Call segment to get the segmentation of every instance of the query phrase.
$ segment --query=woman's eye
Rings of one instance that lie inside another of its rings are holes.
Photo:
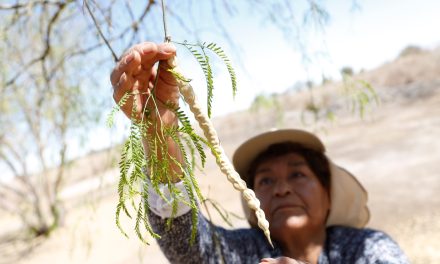
[[[258,184],[261,186],[265,186],[269,185],[273,183],[273,180],[271,178],[265,177],[267,178],[263,178],[259,180]]]
[[[290,174],[291,178],[300,178],[305,176],[303,173],[299,172],[294,172]]]

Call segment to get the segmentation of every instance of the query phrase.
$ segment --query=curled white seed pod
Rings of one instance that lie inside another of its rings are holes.
[[[245,181],[241,179],[238,173],[236,172],[221,146],[216,132],[209,117],[203,112],[197,100],[192,87],[189,83],[181,80],[178,80],[179,89],[185,101],[189,106],[191,111],[194,115],[206,138],[213,147],[214,149],[213,153],[216,158],[216,162],[221,170],[226,176],[229,182],[231,182],[235,189],[241,192],[247,204],[255,213],[258,222],[258,226],[262,229],[271,246],[273,246],[270,237],[269,224],[265,217],[264,211],[260,207],[260,203],[253,190],[247,188]],[[172,58],[167,62],[174,67],[174,71],[180,73],[177,68],[176,62]]]

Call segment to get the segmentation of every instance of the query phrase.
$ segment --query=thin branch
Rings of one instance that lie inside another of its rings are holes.
[[[100,48],[104,45],[106,44],[102,43],[99,43],[92,46],[82,49],[66,54],[63,55],[51,70],[49,77],[48,75],[49,80],[52,80],[60,68],[69,60],[77,56],[81,56]]]
[[[12,203],[7,203],[7,199],[5,195],[1,193],[0,194],[0,209],[2,209],[5,211],[10,213],[14,215],[19,215],[20,217],[23,213],[18,209],[16,205],[13,206]]]
[[[125,51],[129,47],[133,45],[134,41],[141,24],[146,16],[150,11],[153,5],[154,3],[155,5],[155,0],[149,0],[149,1],[145,8],[144,9],[143,13],[140,16],[137,21],[135,21],[130,25],[132,26],[127,27],[124,31],[119,37],[120,38],[122,38],[125,34],[129,32],[130,28],[133,30],[132,33],[133,34],[130,41],[125,49]]]
[[[8,193],[12,194],[21,200],[29,196],[24,192],[5,183],[0,182],[0,193]],[[4,191],[1,191],[2,190]]]
[[[60,15],[63,10],[66,6],[66,4],[61,4],[60,3],[59,8],[55,14],[51,18],[47,27],[45,41],[45,50],[41,58],[41,67],[43,78],[45,82],[46,86],[45,84],[46,89],[43,89],[43,91],[39,96],[39,98],[37,104],[39,107],[43,103],[48,93],[50,86],[51,88],[50,81],[50,76],[47,70],[45,63],[46,59],[50,52],[51,48],[51,35],[53,27],[54,26],[56,21],[60,18]]]
[[[13,173],[15,178],[16,178],[22,182],[34,196],[34,198],[38,200],[38,196],[35,188],[30,181],[25,160],[23,157],[25,155],[20,155],[16,149],[14,149],[13,144],[5,140],[2,140],[1,143],[3,148],[8,150],[8,155],[7,155],[2,151],[0,151],[0,157],[5,163]],[[13,165],[12,158],[15,158],[15,160],[20,161],[22,170],[22,172],[19,172],[17,168]]]
[[[104,35],[96,19],[87,2],[87,0],[83,0],[83,3],[91,17],[96,28],[100,36],[103,40],[108,48],[110,50],[114,60],[116,62],[119,60],[118,57],[113,49],[107,39]]]
[[[56,126],[59,128],[59,132],[61,140],[61,148],[59,152],[60,160],[60,162],[57,169],[58,171],[55,179],[53,192],[55,200],[56,201],[63,178],[65,170],[66,160],[67,145],[66,138],[66,132],[68,128],[68,107],[66,107],[61,109],[61,123]],[[66,100],[68,99],[65,90],[63,90],[63,94],[62,97]]]
[[[20,175],[17,168],[16,168],[11,160],[6,156],[0,148],[0,157],[3,162],[4,162],[14,175]],[[2,143],[3,145],[3,142]]]
[[[31,226],[32,224],[28,217],[26,215],[25,211],[20,208],[16,203],[11,203],[5,195],[0,192],[0,209],[4,210],[4,211],[8,212],[13,215],[19,216],[23,223],[28,226]]]
[[[15,10],[17,11],[19,9],[28,8],[29,6],[36,5],[56,5],[65,4],[65,1],[53,1],[43,0],[41,1],[36,1],[25,3],[19,3],[12,5],[0,5],[0,10]]]
[[[166,9],[165,0],[161,0],[162,15],[162,19],[164,31],[164,41],[166,42],[170,42],[171,38],[168,34],[167,24],[166,17]]]
[[[125,6],[127,10],[131,20],[134,21],[135,19],[134,14],[131,8],[130,3],[129,1],[125,1],[124,4],[125,2]]]
[[[149,13],[151,8],[152,8],[153,4],[155,4],[155,0],[149,0],[149,3],[148,4],[141,15],[138,20],[138,23],[143,20],[148,13]]]
[[[16,73],[13,77],[6,82],[5,87],[7,87],[13,84],[16,80],[18,78],[37,62],[41,62],[44,64],[45,59],[49,55],[51,47],[50,38],[53,26],[58,19],[61,13],[67,5],[67,3],[70,3],[74,0],[70,0],[63,3],[59,3],[57,12],[51,18],[47,27],[45,39],[45,46],[43,51],[41,55],[36,58],[33,59],[23,66],[23,68]],[[43,71],[45,70],[44,68]]]

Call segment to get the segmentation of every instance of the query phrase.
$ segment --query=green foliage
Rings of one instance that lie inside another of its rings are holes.
[[[227,211],[226,209],[222,207],[219,203],[212,199],[207,198],[203,201],[205,205],[208,204],[210,204],[219,214],[225,223],[229,225],[231,227],[233,227],[231,218],[233,217],[237,219],[243,220],[246,219],[232,212]]]
[[[398,58],[404,57],[416,54],[419,54],[423,52],[423,49],[421,47],[413,45],[410,45],[406,47],[399,53]]]
[[[217,157],[217,153],[208,140],[196,133],[187,115],[182,109],[171,104],[164,104],[168,109],[174,112],[178,120],[178,126],[168,127],[162,124],[157,106],[158,101],[154,94],[155,84],[147,99],[149,109],[146,103],[140,118],[136,110],[136,93],[126,93],[112,110],[107,119],[107,123],[110,127],[114,121],[114,116],[131,97],[133,102],[130,131],[129,135],[123,147],[119,164],[120,176],[118,187],[119,202],[116,207],[116,224],[123,234],[128,237],[120,222],[121,212],[130,219],[135,218],[135,232],[138,238],[145,243],[147,242],[143,234],[143,229],[154,238],[160,238],[152,229],[148,219],[149,206],[148,201],[148,189],[152,188],[165,200],[172,205],[172,215],[166,223],[170,227],[180,201],[192,208],[191,209],[193,223],[190,242],[193,243],[196,235],[199,209],[197,201],[205,201],[194,174],[195,168],[203,168],[207,157],[205,151],[206,147]],[[233,85],[234,95],[236,90],[236,80],[235,73],[227,57],[221,48],[212,43],[208,45],[192,45],[185,43],[181,43],[196,57],[205,75],[208,91],[208,112],[210,113],[213,95],[213,76],[209,58],[205,50],[211,50],[220,57],[227,66]],[[188,195],[187,199],[173,183],[174,168],[178,167],[182,174],[177,176],[181,181]],[[168,153],[168,140],[172,140],[178,147],[182,155],[182,162]],[[168,69],[176,78],[186,83],[191,81],[172,69]],[[166,198],[159,187],[164,183],[170,194],[170,199]],[[228,220],[228,215],[222,214],[223,219]],[[215,209],[220,210],[218,205],[214,204]],[[148,151],[144,153],[143,144]],[[138,186],[143,186],[140,190]]]
[[[343,78],[343,84],[341,88],[343,95],[342,93],[341,101],[346,104],[348,110],[353,114],[358,114],[361,119],[365,118],[366,111],[380,104],[379,98],[371,84],[364,80],[356,79],[352,77],[350,71],[345,71],[341,70]],[[301,122],[306,125],[315,124],[319,121],[325,121],[334,122],[337,116],[335,107],[330,105],[324,96],[322,101],[317,101],[311,92],[311,96],[304,109],[301,113]]]
[[[310,99],[305,105],[304,109],[301,113],[301,121],[305,126],[306,124],[307,126],[309,117],[311,117],[313,123],[317,123],[318,121],[323,119],[332,122],[336,119],[335,114],[331,108],[322,103],[316,103],[313,96],[312,95]]]
[[[258,115],[263,113],[261,112],[269,110],[271,115],[273,115],[276,121],[276,126],[281,126],[283,122],[284,117],[283,108],[279,101],[278,96],[277,94],[267,94],[261,93],[256,96],[253,101],[250,107],[250,111]]]
[[[348,66],[343,67],[340,71],[342,76],[353,76],[354,74],[353,68]]]
[[[108,116],[106,122],[108,127],[110,128],[112,127],[114,123],[114,119],[117,112],[119,112],[121,107],[125,105],[130,95],[130,93],[126,93],[121,99],[116,106],[114,106],[112,110]]]
[[[206,79],[207,89],[207,106],[208,116],[211,116],[211,112],[213,95],[213,86],[214,88],[212,70],[210,66],[209,59],[209,58],[206,54],[203,46],[201,45],[195,45],[189,44],[186,42],[182,43],[178,43],[184,45],[192,54],[195,57],[202,69]],[[201,48],[201,52],[197,49],[197,48]]]
[[[219,56],[223,61],[226,66],[230,76],[233,92],[233,96],[235,97],[237,90],[237,84],[235,71],[233,68],[229,59],[223,50],[214,43],[210,43],[205,47],[211,50]]]
[[[366,110],[374,105],[379,105],[380,103],[379,98],[373,87],[369,83],[364,80],[358,80],[354,79],[350,76],[346,75],[343,75],[344,91],[345,95],[349,97],[349,102],[348,100],[350,110],[354,113],[359,112],[360,117],[364,119]]]
[[[213,96],[213,90],[214,86],[212,69],[210,65],[210,59],[206,52],[206,49],[210,50],[220,58],[226,66],[230,76],[232,88],[233,96],[235,97],[237,89],[237,84],[235,71],[231,64],[230,60],[225,53],[222,48],[213,43],[205,44],[207,43],[195,44],[190,44],[185,41],[184,43],[178,42],[174,42],[174,43],[182,45],[186,47],[196,59],[201,67],[203,71],[206,80],[207,88],[207,108],[208,116],[211,117],[211,113]]]
[[[178,119],[182,125],[179,129],[179,132],[181,132],[189,136],[191,143],[193,143],[196,150],[197,150],[201,160],[202,167],[204,167],[206,160],[206,154],[204,153],[204,149],[201,143],[205,142],[203,138],[197,135],[193,128],[192,127],[188,117],[186,115],[183,111],[178,108],[178,109],[175,110],[176,116],[177,114]],[[176,138],[175,140],[176,142],[181,143],[180,141],[176,141]],[[191,145],[189,146],[192,150]]]
[[[268,95],[263,93],[259,93],[254,99],[249,109],[253,112],[258,112],[263,109],[267,109],[278,108],[280,107],[279,103],[276,97],[276,94],[272,94]]]

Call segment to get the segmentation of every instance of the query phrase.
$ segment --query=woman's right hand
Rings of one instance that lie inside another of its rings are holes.
[[[174,125],[178,122],[175,114],[164,104],[166,103],[178,106],[180,94],[175,78],[171,73],[166,70],[169,66],[167,60],[176,55],[176,48],[171,44],[167,43],[157,44],[150,42],[144,42],[131,47],[121,58],[114,68],[110,77],[113,88],[113,98],[117,104],[126,93],[135,93],[135,100],[131,95],[121,109],[129,118],[133,117],[138,120],[142,120],[142,113],[145,107],[150,110],[153,119],[159,116],[165,125]],[[154,92],[157,99],[156,106],[151,99],[147,100],[153,87],[156,76],[156,70],[153,68],[157,61],[161,61],[160,66],[158,82]],[[135,111],[135,115],[132,117],[133,104],[134,100],[136,102]]]
[[[160,118],[161,122],[156,122],[157,126],[150,127],[148,133],[152,135],[163,126],[177,126],[178,121],[174,111],[168,106],[171,105],[177,107],[179,103],[180,94],[175,77],[168,70],[170,66],[167,61],[175,56],[176,50],[172,44],[157,44],[149,42],[145,42],[134,46],[127,51],[121,58],[114,68],[110,77],[113,88],[113,97],[116,103],[120,101],[126,93],[135,94],[135,98],[130,96],[125,104],[121,106],[122,111],[130,118],[134,118],[138,121],[142,120],[142,114],[145,108],[149,110],[149,120],[153,121]],[[170,159],[170,177],[173,182],[180,181],[179,177],[182,173],[181,169],[174,161],[183,162],[182,155],[176,143],[170,137],[161,139],[167,146],[167,153],[163,153],[159,151],[156,153],[159,159],[165,158]],[[157,71],[153,68],[157,61],[161,61],[159,64],[159,72],[156,86],[153,92],[152,90],[155,82]],[[154,94],[156,99],[154,103],[150,96],[152,91]],[[148,151],[148,147],[145,141],[143,141],[145,150]],[[133,114],[133,102],[136,102],[134,116]],[[168,182],[165,178],[162,182]]]

